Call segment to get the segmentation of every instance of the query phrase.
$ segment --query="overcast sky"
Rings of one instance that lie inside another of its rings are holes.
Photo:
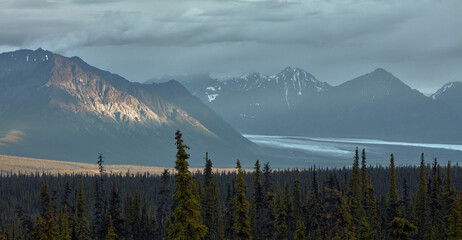
[[[183,74],[212,72],[216,75],[237,75],[248,72],[257,71],[268,74],[275,74],[287,66],[301,67],[321,80],[336,85],[380,67],[386,69],[412,87],[426,93],[435,91],[448,81],[462,81],[462,0],[420,0],[416,1],[388,0],[212,0],[204,1],[178,0],[0,0],[0,52],[26,48],[35,49],[39,47],[68,56],[79,56],[90,64],[121,75],[131,81],[142,81],[167,74]]]

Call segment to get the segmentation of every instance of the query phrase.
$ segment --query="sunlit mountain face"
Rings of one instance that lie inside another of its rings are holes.
[[[235,159],[240,156],[244,159],[253,155],[258,147],[240,135],[198,99],[192,96],[182,85],[175,81],[158,84],[146,84],[132,83],[117,75],[99,69],[89,65],[77,57],[69,58],[40,49],[35,51],[24,50],[0,54],[0,113],[1,123],[0,128],[2,153],[7,154],[84,162],[94,162],[95,156],[101,151],[114,163],[124,163],[158,165],[168,165],[175,156],[174,135],[175,130],[183,130],[186,141],[191,145],[191,152],[197,164],[201,163],[206,151],[213,153],[220,153],[220,159]]]

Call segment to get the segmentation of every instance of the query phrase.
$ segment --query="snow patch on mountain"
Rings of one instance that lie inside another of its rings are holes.
[[[220,94],[208,94],[207,92],[208,101],[211,102],[215,100],[219,95]]]
[[[435,100],[444,93],[448,90],[452,88],[456,83],[457,85],[457,82],[450,82],[446,84],[436,92],[432,95],[431,94],[431,99]]]

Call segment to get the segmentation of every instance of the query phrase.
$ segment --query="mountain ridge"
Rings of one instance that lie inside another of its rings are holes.
[[[403,140],[421,142],[434,142],[461,143],[462,139],[455,133],[462,132],[462,115],[456,113],[446,104],[434,101],[417,90],[412,88],[394,75],[382,68],[378,68],[370,72],[336,86],[325,85],[322,91],[317,91],[316,85],[309,85],[310,91],[306,91],[299,95],[296,84],[288,98],[285,91],[277,90],[256,83],[262,82],[266,83],[272,77],[258,73],[247,74],[240,78],[226,81],[211,86],[209,80],[200,88],[204,91],[197,91],[198,86],[194,86],[196,95],[239,131],[251,134],[295,135],[304,136],[327,137],[347,137],[368,138],[388,140]],[[285,72],[306,71],[295,68],[285,68],[279,75]],[[240,86],[234,82],[242,82],[247,83],[249,80],[256,87],[248,88],[249,84]],[[225,82],[237,87],[232,88],[228,87],[228,92],[224,91]],[[319,84],[324,83],[305,73],[305,79],[315,79]],[[284,82],[289,82],[294,78],[290,77]]]
[[[132,83],[120,76],[91,66],[78,57],[69,58],[40,49],[34,50],[21,50],[0,55],[0,131],[7,137],[19,140],[0,146],[0,151],[5,154],[86,162],[92,162],[98,152],[102,152],[117,163],[145,164],[161,166],[167,158],[174,158],[175,154],[173,135],[178,128],[184,133],[186,143],[191,145],[192,165],[202,165],[202,156],[207,151],[214,153],[221,152],[218,163],[232,165],[237,158],[249,160],[255,158],[259,148],[243,137],[199,100],[193,96],[177,81],[155,84]],[[12,131],[22,132],[21,135],[7,135]]]

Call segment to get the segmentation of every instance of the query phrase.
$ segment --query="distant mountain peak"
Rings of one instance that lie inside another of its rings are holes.
[[[462,81],[456,81],[452,82],[449,82],[447,83],[433,94],[431,96],[432,99],[434,100],[438,99],[441,95],[445,94],[448,90],[459,87],[462,89]]]
[[[377,68],[372,72],[369,74],[378,75],[382,75],[387,76],[385,75],[392,76],[393,76],[392,73],[389,72],[383,68],[379,68],[381,67]]]
[[[288,66],[281,71],[283,72],[305,72],[305,70],[301,69],[302,68]]]
[[[241,75],[239,78],[247,80],[252,79],[256,79],[264,77],[267,77],[265,76],[259,72],[249,72],[251,73],[246,73]]]

